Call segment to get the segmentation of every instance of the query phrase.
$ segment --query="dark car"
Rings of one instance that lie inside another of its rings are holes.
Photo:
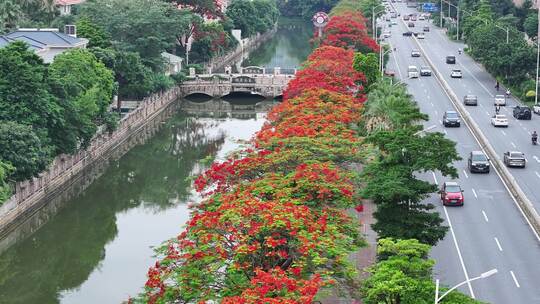
[[[424,26],[423,29],[424,32],[429,32],[430,30],[429,26]]]
[[[488,157],[481,151],[473,151],[469,154],[468,161],[468,168],[471,173],[479,172],[484,173],[489,173],[490,171],[490,165]]]
[[[422,66],[420,69],[420,75],[423,76],[431,76],[432,74],[432,72],[430,68],[426,66]]]
[[[516,119],[525,120],[530,120],[532,117],[531,109],[529,107],[523,106],[515,106],[513,110],[513,115]]]
[[[446,63],[449,64],[455,64],[456,62],[456,57],[452,55],[448,55],[450,56],[446,56]]]
[[[524,154],[524,153],[517,151],[508,151],[504,153],[504,156],[503,161],[506,166],[511,167],[520,167],[524,168],[526,165],[526,160]]]
[[[403,36],[412,36],[413,34],[413,32],[409,31],[405,32],[403,32]]]
[[[460,187],[458,183],[454,182],[445,182],[439,192],[443,205],[450,205],[463,206],[464,202],[464,198],[463,191]]]
[[[413,27],[416,25],[412,22],[410,22],[406,25],[409,27]]]
[[[475,95],[466,95],[463,97],[463,101],[464,105],[476,106],[478,105],[477,96]]]
[[[446,111],[443,116],[443,125],[446,127],[452,126],[456,127],[460,127],[460,119],[458,114],[456,111],[452,111],[448,110],[450,111]]]

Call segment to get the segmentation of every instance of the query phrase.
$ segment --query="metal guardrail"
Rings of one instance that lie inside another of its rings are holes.
[[[527,221],[535,233],[538,240],[540,240],[540,216],[515,179],[503,163],[499,158],[495,150],[491,145],[483,133],[480,128],[472,118],[460,100],[447,83],[442,75],[433,63],[416,37],[412,36],[413,40],[418,47],[424,58],[432,70],[434,75],[453,104],[462,117],[465,123],[486,154],[490,157],[490,160],[496,171]],[[402,20],[400,21],[406,26],[405,22]]]

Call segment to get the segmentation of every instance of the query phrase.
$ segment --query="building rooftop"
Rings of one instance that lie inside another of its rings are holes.
[[[20,29],[18,30],[0,37],[0,48],[14,41],[23,41],[30,45],[30,49],[39,50],[48,47],[60,47],[67,48],[74,47],[87,42],[87,39],[73,37],[59,32],[55,29]]]

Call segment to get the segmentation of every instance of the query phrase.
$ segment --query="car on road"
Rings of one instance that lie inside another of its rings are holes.
[[[414,35],[419,39],[423,39],[425,38],[425,34],[423,32],[419,32],[419,33],[416,34],[418,35]]]
[[[390,16],[386,16],[385,19],[386,21],[390,21],[391,19],[391,17]]]
[[[409,16],[407,15],[403,15],[403,18],[401,18],[405,21],[408,21],[409,20]]]
[[[410,22],[406,25],[409,27],[413,27],[416,25],[412,22]]]
[[[446,63],[449,64],[455,64],[456,62],[456,57],[453,55],[448,55],[450,56],[446,56]]]
[[[503,157],[503,161],[506,166],[511,167],[520,167],[525,168],[526,164],[526,161],[524,153],[517,151],[508,151],[504,153]]]
[[[426,20],[426,17],[424,15],[420,15],[418,19],[419,20]]]
[[[395,75],[395,71],[393,70],[385,69],[384,74],[384,75],[392,77],[396,76]]]
[[[442,203],[446,206],[451,205],[459,206],[463,206],[464,202],[464,198],[463,191],[457,182],[444,182],[440,191],[439,192]]]
[[[451,78],[462,78],[462,73],[460,69],[452,69],[451,74]]]
[[[502,114],[495,114],[491,119],[491,124],[495,127],[508,127],[509,125],[506,115]]]
[[[479,105],[478,104],[477,96],[475,95],[466,95],[463,97],[463,101],[464,105],[475,106]]]
[[[473,151],[469,153],[468,162],[468,168],[471,173],[489,173],[490,171],[490,167],[489,158],[481,151]]]
[[[424,26],[423,29],[424,32],[429,32],[430,30],[429,26]]]
[[[393,12],[392,12],[390,16],[392,18],[397,18],[397,13]]]
[[[494,101],[494,105],[506,106],[506,99],[505,95],[495,95]]]
[[[391,36],[391,31],[389,30],[385,30],[383,33],[383,37],[386,38],[392,37]]]
[[[393,20],[391,21],[391,25],[397,25],[397,21]]]
[[[533,108],[533,112],[536,114],[540,115],[540,105],[534,105]]]
[[[411,52],[411,57],[420,57],[421,55],[419,50],[413,49]]]
[[[444,127],[460,127],[460,119],[458,114],[456,111],[448,110],[443,115],[443,119],[442,119]]]
[[[426,66],[422,66],[420,69],[420,75],[423,76],[431,76],[432,74],[432,72],[430,68]]]
[[[417,19],[415,15],[411,15],[410,17],[410,21],[416,21]]]
[[[413,35],[413,32],[409,31],[405,32],[403,32],[403,36],[409,36],[409,37]]]
[[[516,119],[523,120],[530,120],[532,119],[532,115],[531,110],[529,107],[525,106],[521,106],[517,105],[519,106],[515,106],[513,110],[513,115]]]
[[[418,78],[419,76],[419,71],[417,67],[413,65],[409,66],[407,71],[409,79],[410,78]]]

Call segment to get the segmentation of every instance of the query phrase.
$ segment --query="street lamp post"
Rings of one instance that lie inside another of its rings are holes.
[[[372,9],[372,31],[374,41],[376,38],[376,32],[377,28],[376,23],[377,18],[375,17],[376,15],[374,14],[378,14],[386,10],[386,8],[382,5],[378,4],[380,5],[373,6]],[[375,13],[375,8],[381,6],[383,7],[383,9],[376,12]]]
[[[535,83],[536,85],[534,89],[534,105],[538,105],[538,66],[540,62],[540,40],[539,36],[540,30],[540,10],[538,10],[538,15],[539,19],[538,20],[538,24],[536,36],[536,79]]]
[[[389,49],[384,52],[383,53],[382,43],[379,43],[379,64],[381,76],[381,78],[384,74],[384,56],[392,50],[391,45]]]
[[[438,296],[439,292],[439,279],[436,279],[435,299],[434,303],[436,304],[452,291],[461,286],[467,283],[469,283],[475,280],[482,279],[484,279],[497,273],[499,271],[496,269],[492,269],[488,271],[481,274],[480,276],[466,280],[448,290],[440,297]]]

